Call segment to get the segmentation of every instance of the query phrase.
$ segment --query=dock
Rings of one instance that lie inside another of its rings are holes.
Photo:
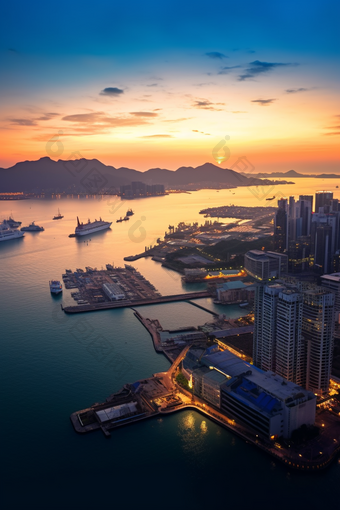
[[[68,314],[77,313],[82,313],[103,310],[134,307],[175,302],[188,301],[195,299],[212,297],[209,291],[199,291],[195,292],[165,296],[160,296],[153,298],[140,299],[134,300],[109,301],[73,306],[68,306],[63,308],[64,312]],[[205,310],[211,313],[215,313],[206,309]]]

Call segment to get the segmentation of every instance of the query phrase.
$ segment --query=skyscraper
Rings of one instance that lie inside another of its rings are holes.
[[[278,200],[278,209],[275,214],[274,221],[274,241],[275,251],[283,252],[288,249],[288,206],[287,199],[281,198],[283,199]]]
[[[293,283],[286,283],[272,285],[260,284],[256,288],[255,301],[255,318],[253,342],[253,361],[255,366],[267,371],[273,371],[285,378],[321,395],[328,390],[331,373],[334,325],[334,295],[330,291],[309,284]]]
[[[306,342],[307,351],[306,356],[307,365],[306,368],[306,383],[305,387],[314,393],[322,395],[328,391],[331,372],[334,338],[334,294],[324,289],[317,288],[305,291],[303,295],[302,330],[302,334]]]
[[[317,191],[315,195],[315,212],[318,213],[320,207],[329,206],[331,203],[332,198],[333,200],[333,192],[327,191]]]
[[[295,289],[284,289],[279,292],[277,304],[276,327],[276,373],[288,380],[296,383],[301,386],[305,386],[305,352],[302,334],[302,293]]]

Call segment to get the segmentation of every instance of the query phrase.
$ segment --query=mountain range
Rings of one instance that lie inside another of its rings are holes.
[[[7,169],[0,168],[0,192],[15,192],[22,191],[28,193],[53,192],[83,193],[118,192],[121,185],[129,184],[133,181],[139,181],[149,184],[164,184],[166,189],[175,189],[192,190],[200,188],[232,188],[240,186],[247,186],[288,183],[285,181],[262,180],[251,175],[247,176],[229,169],[224,169],[209,162],[197,167],[181,167],[174,171],[158,168],[153,168],[143,172],[123,167],[117,168],[103,164],[97,159],[88,160],[84,159],[65,161],[61,160],[55,161],[46,156],[36,161],[28,161],[20,162]]]
[[[290,170],[286,172],[273,172],[269,174],[267,173],[263,173],[251,174],[255,177],[260,178],[278,178],[276,177],[283,178],[323,178],[321,179],[328,178],[340,178],[340,174],[303,174],[299,173],[294,170]],[[250,174],[242,173],[242,175],[247,176]]]

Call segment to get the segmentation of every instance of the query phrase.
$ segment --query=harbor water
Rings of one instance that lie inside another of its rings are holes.
[[[39,510],[96,506],[111,508],[172,508],[176,505],[199,509],[215,505],[241,508],[251,504],[257,508],[270,501],[275,509],[294,508],[319,508],[333,498],[340,475],[340,463],[334,462],[329,469],[316,475],[293,472],[197,412],[183,411],[163,418],[146,420],[114,431],[108,440],[101,432],[80,436],[74,432],[69,417],[71,413],[103,400],[127,382],[133,382],[168,368],[169,364],[165,357],[155,352],[149,335],[130,309],[109,310],[87,314],[65,315],[60,306],[74,304],[70,291],[64,290],[61,296],[51,296],[48,280],[60,279],[65,270],[88,266],[100,268],[109,263],[122,267],[124,256],[140,253],[164,234],[170,224],[176,226],[178,222],[204,221],[199,209],[221,205],[276,205],[275,201],[260,200],[247,187],[234,190],[209,190],[122,202],[116,197],[0,202],[0,220],[11,215],[25,225],[34,221],[45,228],[44,232],[26,233],[23,239],[0,243],[0,325],[1,456],[2,508],[14,510],[28,506]],[[199,325],[212,319],[212,315],[187,303],[173,303],[139,308],[143,315],[160,321],[164,328]],[[131,262],[163,295],[197,289],[193,284],[183,286],[179,275],[148,258]],[[334,191],[334,198],[340,198],[336,180],[295,179],[296,185],[276,187],[270,194],[306,194],[325,189]],[[67,237],[74,231],[77,215],[81,221],[100,219],[113,222],[110,230],[81,239]],[[207,308],[230,317],[240,316],[243,312],[238,306],[218,306],[208,299],[197,301]],[[131,206],[135,213],[128,222],[115,223]],[[59,208],[64,217],[61,221],[52,221]]]

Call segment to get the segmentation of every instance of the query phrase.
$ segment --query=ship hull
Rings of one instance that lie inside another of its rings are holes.
[[[109,229],[112,223],[106,223],[106,224],[98,226],[92,227],[87,227],[85,226],[82,228],[81,229],[77,227],[75,231],[75,236],[78,237],[79,237],[87,235],[104,230],[105,230]]]
[[[0,233],[0,242],[3,241],[7,241],[21,238],[25,235],[23,234],[25,233],[19,232],[18,233],[6,235],[4,235]]]

